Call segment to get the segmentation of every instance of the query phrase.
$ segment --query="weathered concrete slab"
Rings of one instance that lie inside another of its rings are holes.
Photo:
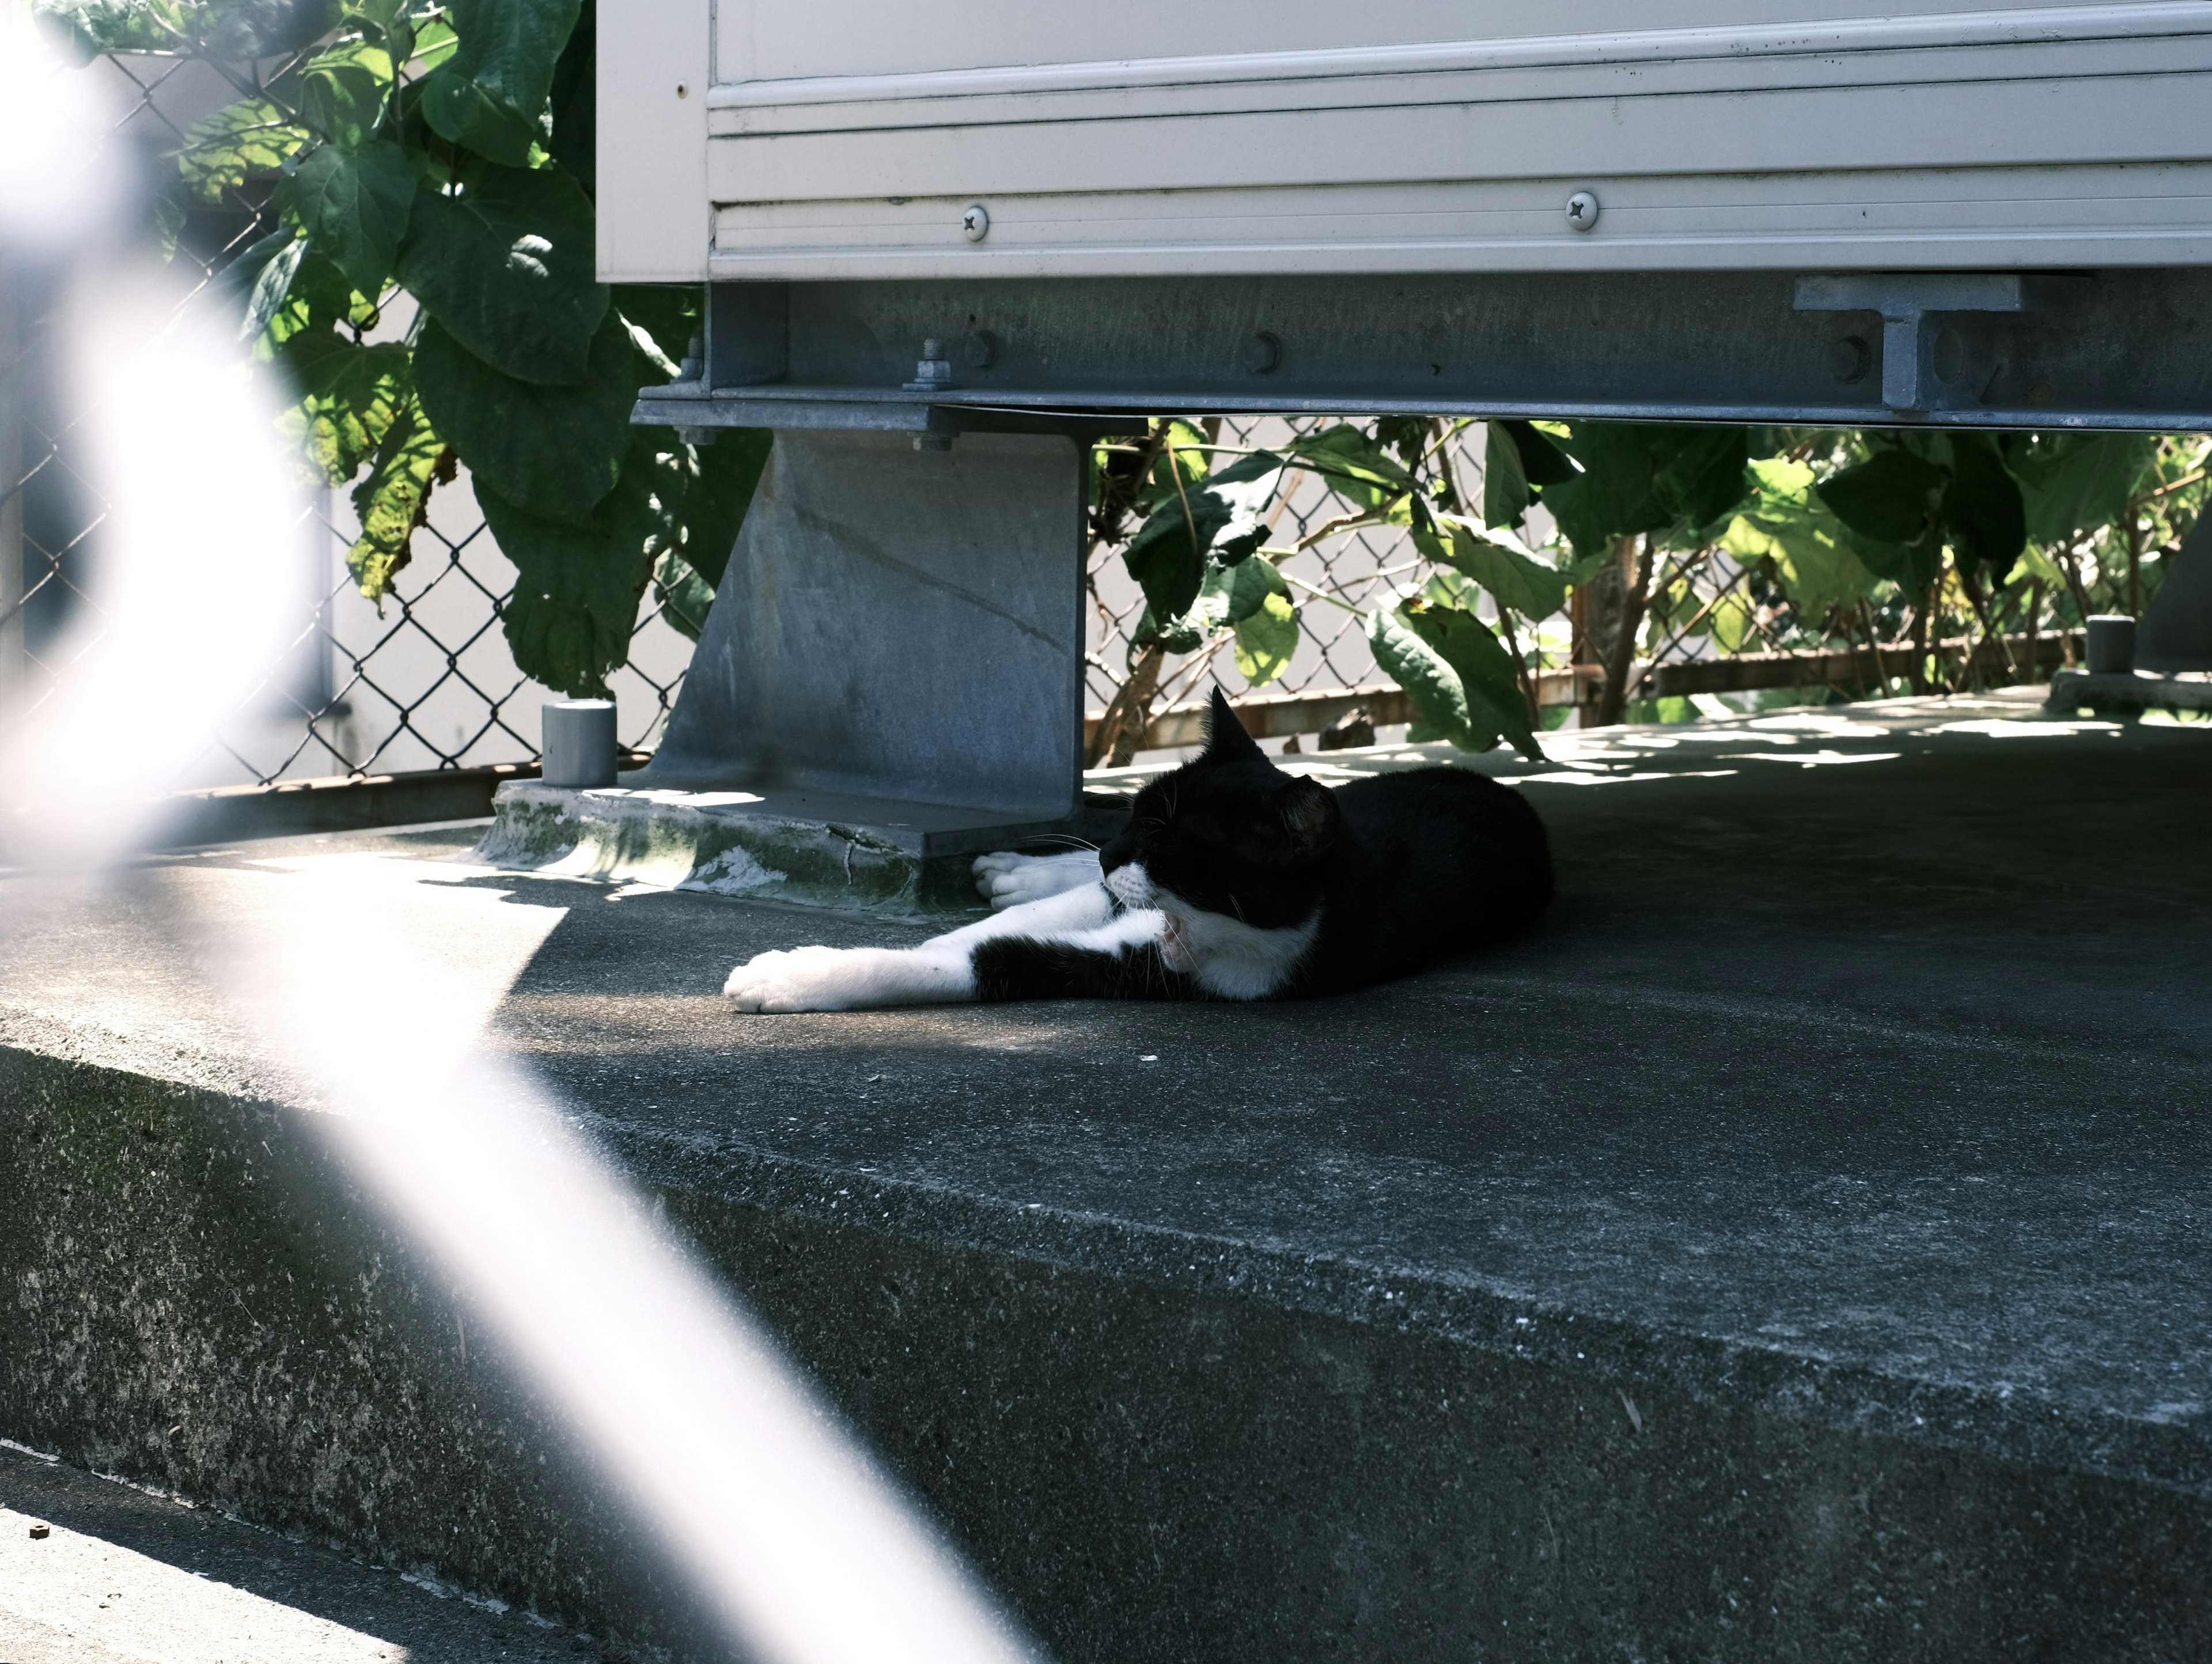
[[[657,785],[642,771],[612,788],[566,789],[533,781],[503,783],[494,798],[494,820],[477,850],[482,859],[500,867],[806,905],[872,911],[902,919],[970,911],[979,905],[970,865],[975,855],[1007,848],[1048,850],[1107,836],[1117,816],[1079,808],[1075,815],[1024,820],[998,812],[787,787],[742,789],[688,789]]]
[[[155,863],[103,892],[0,894],[11,931],[0,971],[0,1253],[12,1270],[0,1339],[0,1430],[319,1533],[419,1557],[458,1583],[648,1639],[684,1630],[615,1513],[533,1453],[560,1436],[454,1330],[454,1313],[287,1106],[299,1094],[164,951],[188,904],[280,908],[299,870],[349,862],[429,953],[505,988],[497,1042],[538,1069],[801,1358],[1062,1658],[2197,1659],[2212,1643],[2212,1029],[2211,737],[2193,726],[2040,722],[2017,699],[1895,706],[1610,737],[1528,787],[1553,826],[1564,896],[1550,927],[1522,948],[1325,1006],[1072,1006],[741,1019],[714,997],[729,964],[765,947],[902,939],[885,922],[465,868],[462,833],[303,841]]]

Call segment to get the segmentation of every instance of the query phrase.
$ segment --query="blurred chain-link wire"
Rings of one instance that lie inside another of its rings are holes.
[[[380,608],[356,593],[343,560],[358,530],[343,493],[322,492],[297,586],[297,631],[252,697],[174,785],[181,789],[536,761],[538,704],[555,696],[517,673],[499,624],[515,576],[486,527],[464,472],[434,495],[428,520],[413,535],[411,559]],[[45,697],[60,667],[52,656],[98,618],[89,576],[108,508],[83,449],[88,410],[47,350],[64,289],[12,268],[0,284],[0,713],[25,714]],[[112,52],[71,73],[100,78],[112,115],[78,137],[88,155],[106,148],[155,186],[159,253],[173,276],[178,309],[198,303],[234,258],[275,227],[264,186],[216,179],[185,208],[167,183],[192,124],[243,98],[268,96],[299,56],[241,64],[193,57]],[[650,590],[634,632],[629,662],[612,678],[623,744],[644,751],[656,741],[688,666],[691,641],[672,625],[656,590]]]

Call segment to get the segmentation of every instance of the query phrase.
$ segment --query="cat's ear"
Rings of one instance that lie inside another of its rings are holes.
[[[1208,712],[1206,756],[1209,760],[1224,761],[1247,756],[1264,759],[1265,754],[1243,728],[1217,682],[1213,690]]]

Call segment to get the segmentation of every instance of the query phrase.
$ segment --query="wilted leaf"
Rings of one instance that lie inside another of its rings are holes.
[[[629,439],[629,416],[641,385],[657,379],[637,349],[621,315],[610,308],[591,344],[586,379],[574,387],[547,387],[505,375],[465,350],[434,318],[425,320],[416,349],[416,378],[425,410],[478,482],[540,516],[581,522],[613,487]]]
[[[608,308],[608,291],[594,277],[594,217],[591,203],[574,180],[556,168],[532,170],[482,168],[469,174],[459,197],[426,193],[416,202],[397,266],[400,279],[461,344],[496,369],[522,381],[571,386],[585,378],[592,339]]]
[[[267,100],[252,99],[229,106],[191,125],[178,158],[180,174],[188,190],[201,202],[214,205],[252,180],[273,174],[309,141],[311,134]]]
[[[638,429],[623,462],[619,483],[582,525],[542,518],[479,485],[478,501],[499,547],[517,568],[517,581],[502,619],[517,667],[533,680],[574,697],[605,696],[606,674],[627,661],[641,597],[659,558],[676,547],[678,507],[684,487],[680,454],[666,444],[665,430]]]
[[[301,333],[287,344],[285,356],[299,380],[302,398],[280,418],[280,429],[301,448],[330,485],[340,485],[352,479],[409,409],[410,354],[402,343],[356,345],[325,330]]]
[[[278,186],[278,206],[290,212],[356,290],[374,301],[391,276],[417,190],[416,178],[399,144],[391,140],[376,140],[355,155],[325,144],[306,155]]]
[[[363,596],[381,602],[397,574],[412,557],[410,544],[412,530],[422,522],[432,480],[447,448],[411,399],[403,414],[386,432],[369,475],[355,490],[351,496],[362,524],[362,533],[347,555],[347,564]]]

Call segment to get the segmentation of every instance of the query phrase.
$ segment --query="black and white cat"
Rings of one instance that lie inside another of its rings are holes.
[[[1537,814],[1520,794],[1472,771],[1441,766],[1368,777],[1332,789],[1279,770],[1244,731],[1217,688],[1205,753],[1142,789],[1126,828],[1099,851],[1038,856],[993,853],[975,862],[979,888],[1001,911],[908,949],[805,948],[761,954],[731,972],[724,991],[743,1011],[775,1013],[1059,997],[1256,1000],[1334,994],[1405,976],[1518,936],[1536,921],[1554,892],[1547,840]]]

